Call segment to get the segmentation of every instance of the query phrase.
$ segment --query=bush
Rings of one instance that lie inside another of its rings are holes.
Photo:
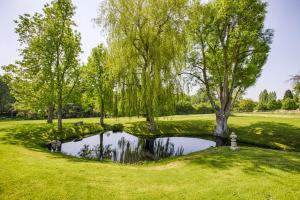
[[[268,109],[267,105],[262,103],[259,103],[258,105],[257,103],[256,110],[261,111],[267,111]]]
[[[195,110],[191,103],[188,101],[180,101],[176,103],[176,114],[191,114],[195,113]]]
[[[241,100],[239,104],[239,111],[244,112],[253,112],[253,111],[255,107],[255,102],[253,100],[249,99],[243,99],[245,100]]]
[[[213,111],[212,107],[210,103],[202,103],[195,105],[194,108],[196,112],[196,113],[201,114],[205,114],[214,113],[214,109]]]
[[[113,132],[119,132],[123,131],[124,127],[124,125],[120,123],[112,125],[112,128],[111,128]]]
[[[268,102],[267,106],[268,110],[277,110],[281,108],[281,106],[282,106],[280,101],[273,100],[269,102]]]
[[[282,103],[282,109],[287,110],[295,110],[297,109],[297,105],[295,101],[295,100],[288,98],[287,98],[283,100]]]

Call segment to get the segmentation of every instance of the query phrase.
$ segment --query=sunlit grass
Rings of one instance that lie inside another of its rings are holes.
[[[30,127],[34,130],[36,126],[43,127],[46,121],[38,120],[36,121],[6,121],[0,122],[0,199],[121,199],[245,199],[276,199],[297,200],[300,196],[300,153],[272,150],[266,148],[248,147],[242,147],[240,151],[230,151],[228,147],[214,148],[184,156],[172,158],[162,161],[131,165],[119,164],[108,162],[97,162],[68,157],[57,153],[52,153],[34,143],[40,137],[38,133],[26,141],[20,141],[20,130]],[[238,134],[239,138],[266,145],[281,146],[280,148],[299,148],[300,121],[298,117],[275,116],[271,115],[263,116],[259,114],[236,114],[230,118],[229,123],[231,128]],[[201,137],[214,129],[214,115],[188,115],[186,116],[175,116],[159,119],[159,131],[153,134],[184,135],[190,135]],[[126,129],[134,131],[133,128],[145,129],[144,118],[120,118],[117,120],[109,118],[106,122],[110,124],[119,123],[125,124]],[[66,119],[64,123],[83,121],[87,123],[98,123],[97,117],[87,119]],[[135,133],[147,135],[151,134],[146,131],[142,133]]]

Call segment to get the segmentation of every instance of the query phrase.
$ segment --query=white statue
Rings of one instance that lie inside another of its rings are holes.
[[[238,150],[239,148],[237,145],[237,136],[233,131],[230,136],[231,140],[231,144],[230,149],[233,150]]]

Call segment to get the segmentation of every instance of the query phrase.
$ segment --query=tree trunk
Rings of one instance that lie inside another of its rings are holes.
[[[104,108],[104,104],[103,99],[102,97],[101,103],[100,116],[101,114],[100,119],[100,125],[103,126],[104,124],[104,114],[105,116]]]
[[[149,129],[151,131],[155,131],[157,127],[156,128],[156,124],[153,116],[149,116],[146,118],[150,120],[148,121]]]
[[[48,107],[48,111],[47,122],[48,124],[52,124],[53,122],[54,108],[53,104],[49,104]]]
[[[227,122],[228,118],[229,115],[222,111],[218,111],[216,114],[216,127],[215,131],[216,141],[216,146],[221,146],[226,145],[227,141],[228,133],[228,126]]]
[[[103,133],[101,133],[100,136],[99,153],[99,159],[102,160],[103,160],[104,151],[103,142]]]
[[[62,91],[59,90],[58,95],[58,103],[57,101],[58,105],[57,113],[58,123],[58,131],[61,132],[62,130]]]

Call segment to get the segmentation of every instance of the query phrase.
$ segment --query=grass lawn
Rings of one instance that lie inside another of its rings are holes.
[[[300,199],[300,152],[300,124],[300,115],[258,114],[237,114],[231,117],[229,121],[230,126],[237,134],[241,141],[262,146],[290,150],[294,151],[271,150],[267,148],[249,147],[243,146],[240,151],[235,152],[231,151],[227,147],[213,148],[185,156],[172,158],[158,162],[150,162],[132,165],[90,161],[65,156],[58,153],[51,153],[43,148],[39,144],[45,137],[40,130],[44,125],[45,121],[0,121],[0,199],[152,199],[282,199],[293,200]],[[107,120],[108,124],[124,123],[127,131],[148,136],[154,135],[187,135],[203,137],[210,136],[214,127],[214,115],[184,115],[159,119],[159,130],[155,133],[146,132],[146,126],[142,119],[134,118],[130,119],[124,118]],[[98,122],[98,119],[72,119],[64,120],[65,123],[83,120],[87,122]]]

